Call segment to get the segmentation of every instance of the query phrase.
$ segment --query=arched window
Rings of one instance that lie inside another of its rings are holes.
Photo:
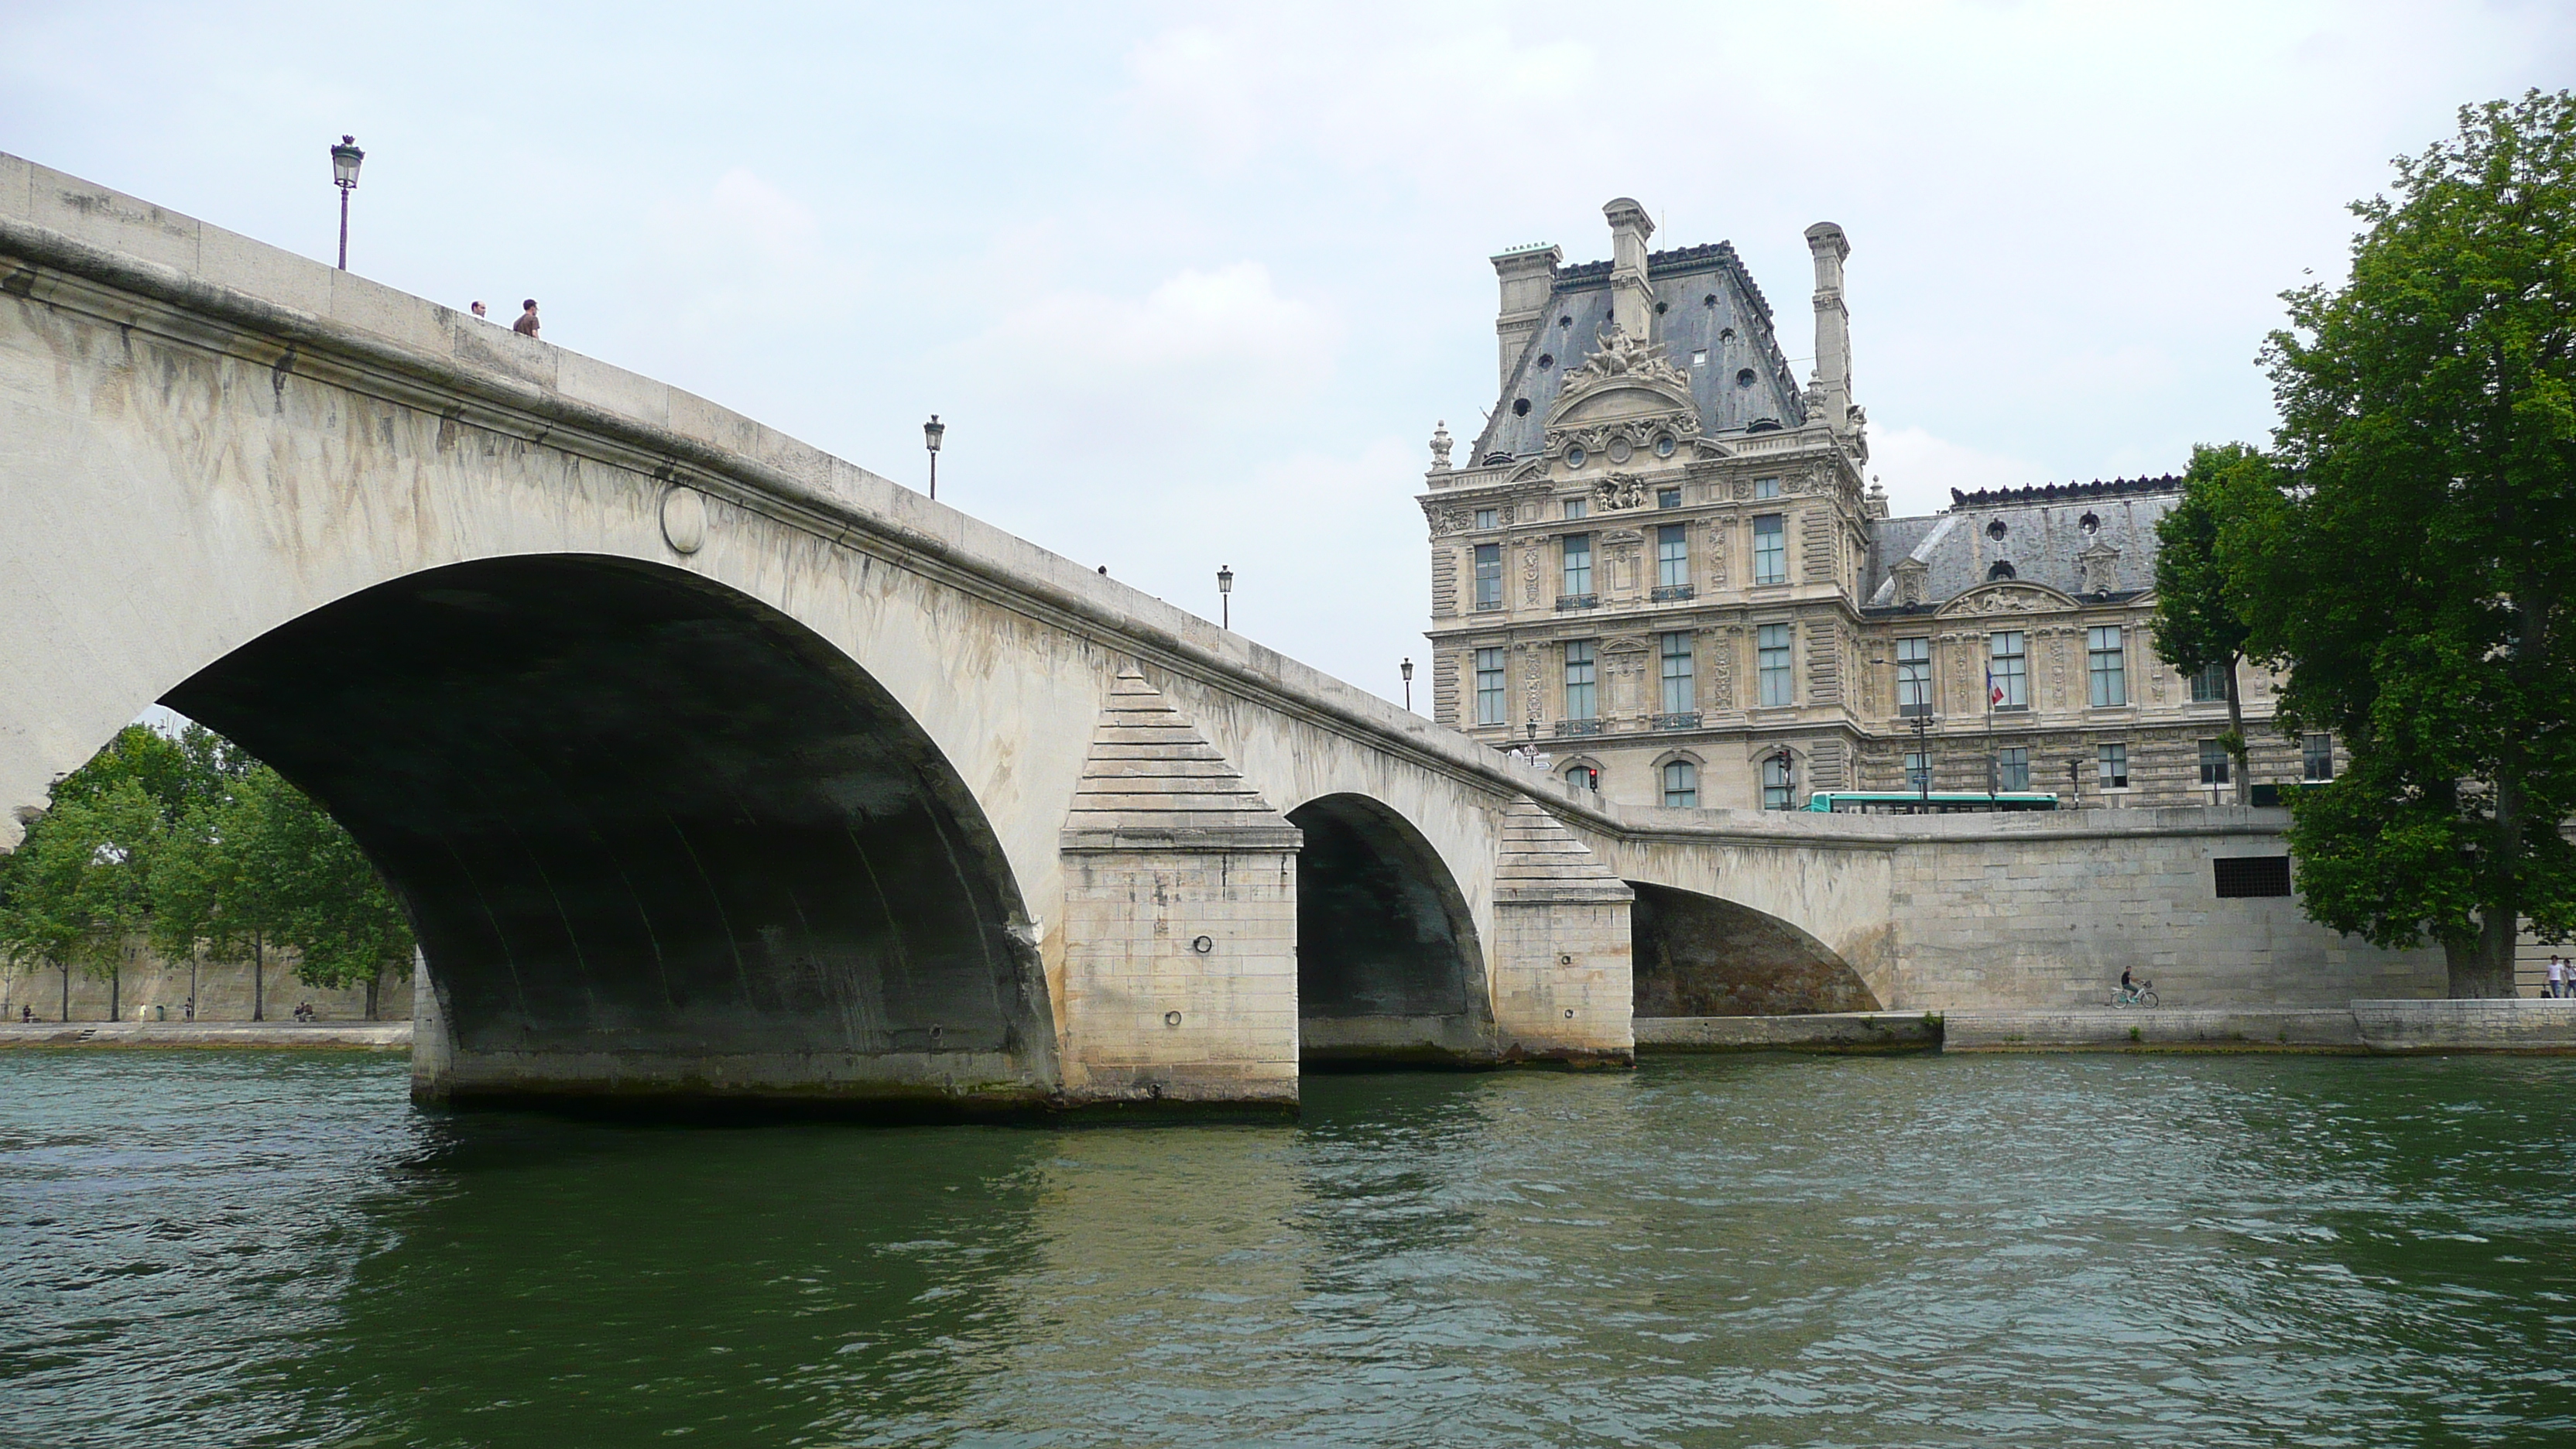
[[[2014,579],[2017,575],[2013,565],[2008,561],[1998,560],[1990,568],[1987,575],[1989,581]]]
[[[1765,757],[1762,763],[1762,808],[1769,810],[1791,810],[1795,787],[1795,760],[1784,750]]]
[[[1599,772],[1596,767],[1585,764],[1576,764],[1568,768],[1565,773],[1566,781],[1572,786],[1597,792],[1599,788]]]
[[[1665,764],[1662,771],[1663,803],[1666,808],[1697,808],[1697,774],[1695,765],[1686,760],[1674,760]]]

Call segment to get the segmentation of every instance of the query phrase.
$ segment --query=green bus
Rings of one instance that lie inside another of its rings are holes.
[[[1926,796],[1920,792],[1818,791],[1812,795],[1808,810],[1820,813],[1903,814],[1934,813],[1939,814],[2014,811],[2052,811],[2058,809],[2058,798],[2054,793],[2014,792],[1997,793],[1936,791]]]

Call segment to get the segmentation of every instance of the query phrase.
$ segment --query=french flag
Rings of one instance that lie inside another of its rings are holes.
[[[2001,705],[2004,701],[2004,693],[1996,682],[1990,668],[1986,672],[1986,681],[1988,686],[1990,707]]]

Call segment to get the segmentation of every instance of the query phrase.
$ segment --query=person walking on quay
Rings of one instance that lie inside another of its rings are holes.
[[[2553,954],[2548,961],[2545,995],[2553,999],[2565,999],[2568,995],[2568,963],[2563,956]]]
[[[539,337],[540,325],[537,300],[530,298],[523,302],[523,313],[513,325],[514,332],[535,339]]]

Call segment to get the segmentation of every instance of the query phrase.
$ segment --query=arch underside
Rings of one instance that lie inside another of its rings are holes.
[[[1055,1083],[1053,1036],[1024,904],[979,809],[938,750],[896,701],[827,641],[746,596],[679,570],[606,557],[538,556],[458,564],[380,585],[295,619],[210,666],[164,696],[168,705],[229,735],[324,803],[383,870],[415,922],[454,1059],[438,1096],[733,1096],[929,1102],[1043,1097]]]
[[[1309,1066],[1477,1065],[1498,1059],[1493,1020],[1474,923],[1453,878],[1430,844],[1394,811],[1360,795],[1333,795],[1310,801],[1288,815],[1304,834],[1297,872],[1299,1055]]]
[[[1784,920],[1736,903],[1698,893],[1631,881],[1636,896],[1630,915],[1633,944],[1634,1014],[1639,1017],[1687,1017],[1796,1014],[1879,1010],[1881,1005],[1859,975],[1831,949]]]

